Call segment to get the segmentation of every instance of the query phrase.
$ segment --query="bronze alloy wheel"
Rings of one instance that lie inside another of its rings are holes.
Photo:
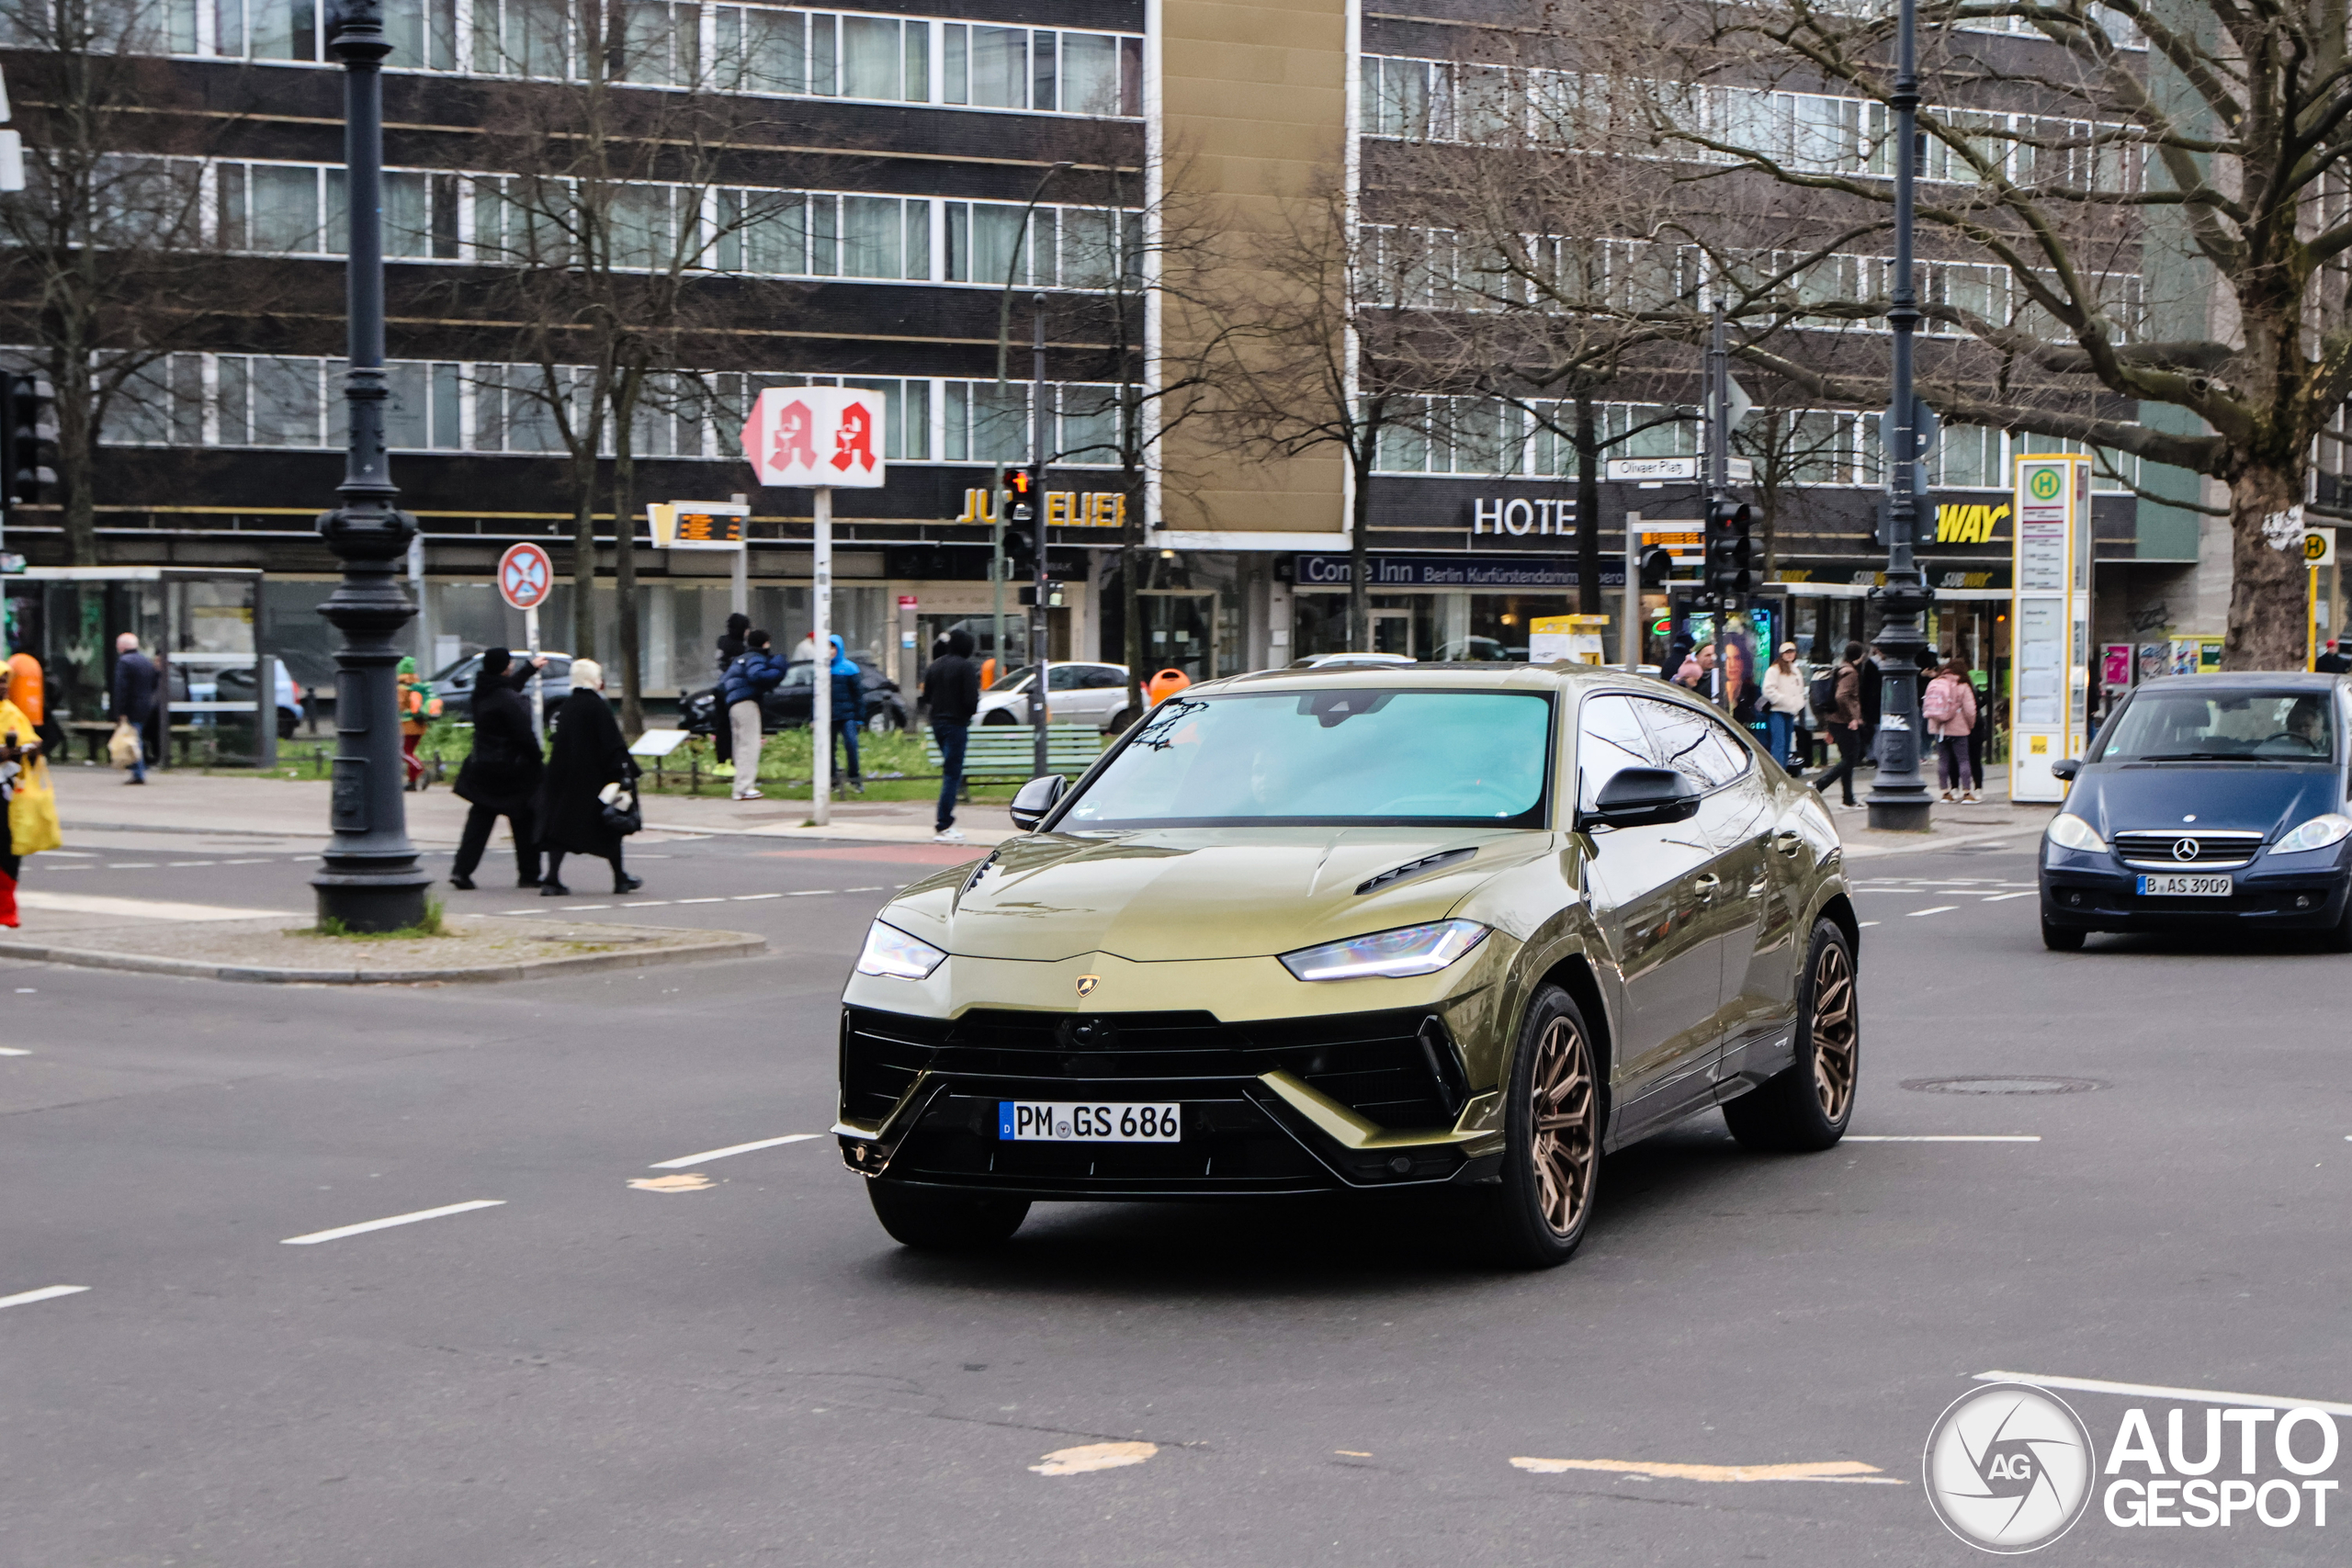
[[[1538,1044],[1532,1077],[1532,1153],[1539,1205],[1545,1223],[1559,1236],[1574,1235],[1580,1228],[1590,1197],[1598,1152],[1596,1100],[1589,1049],[1575,1018],[1561,1016],[1551,1019]]]
[[[1823,1116],[1829,1123],[1843,1123],[1855,1090],[1858,1033],[1851,958],[1842,942],[1821,943],[1816,953],[1813,980],[1812,1030],[1815,1087]]]

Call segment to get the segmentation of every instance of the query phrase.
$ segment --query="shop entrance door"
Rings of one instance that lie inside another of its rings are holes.
[[[1368,651],[1415,657],[1412,611],[1404,609],[1374,609],[1369,612],[1372,635],[1372,647]]]
[[[1214,591],[1146,590],[1138,593],[1144,625],[1144,679],[1166,669],[1178,669],[1194,682],[1216,678],[1216,601]]]

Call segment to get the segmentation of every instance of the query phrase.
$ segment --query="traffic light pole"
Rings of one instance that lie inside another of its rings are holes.
[[[1045,776],[1048,768],[1048,557],[1044,477],[1049,450],[1045,323],[1046,294],[1039,292],[1033,297],[1033,381],[1032,504],[1034,514],[1033,582],[1035,602],[1029,624],[1030,664],[1034,672],[1029,690],[1029,712],[1033,733],[1033,777]]]
[[[1925,645],[1920,618],[1933,600],[1914,560],[1919,502],[1913,485],[1917,475],[1917,401],[1914,385],[1914,334],[1920,317],[1914,280],[1915,178],[1917,157],[1916,111],[1919,99],[1917,56],[1917,0],[1899,0],[1897,71],[1889,102],[1894,109],[1894,259],[1888,319],[1893,330],[1891,418],[1882,432],[1882,460],[1890,466],[1889,560],[1883,586],[1872,592],[1881,608],[1881,737],[1875,784],[1866,800],[1872,829],[1925,831],[1930,825],[1930,797],[1920,770],[1918,654]]]
[[[393,638],[416,613],[395,571],[418,527],[413,517],[397,509],[385,448],[384,280],[381,225],[382,145],[380,63],[390,48],[382,26],[382,0],[330,0],[328,48],[345,70],[348,217],[346,401],[348,412],[346,469],[337,507],[318,518],[317,530],[343,565],[342,582],[319,610],[342,637],[336,650],[336,750],[331,802],[331,839],[313,883],[319,919],[361,933],[415,926],[424,919],[428,877],[405,830],[401,753],[395,670],[401,654]],[[262,722],[268,722],[270,694],[256,691]]]

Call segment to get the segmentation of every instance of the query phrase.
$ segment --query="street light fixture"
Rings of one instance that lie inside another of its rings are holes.
[[[417,924],[424,916],[427,876],[406,833],[395,667],[401,654],[393,638],[415,613],[395,573],[418,529],[414,518],[394,506],[397,491],[390,479],[384,427],[384,282],[381,226],[382,141],[380,64],[390,47],[383,29],[382,0],[329,0],[327,47],[345,71],[348,211],[346,400],[349,434],[342,502],[318,518],[317,530],[343,564],[343,581],[319,611],[343,637],[336,652],[337,735],[331,810],[332,838],[313,883],[320,922],[334,919],[354,931],[384,931]]]
[[[1918,473],[1917,403],[1914,387],[1914,334],[1920,317],[1914,280],[1915,176],[1917,159],[1917,0],[1899,0],[1897,72],[1889,101],[1894,111],[1894,271],[1887,316],[1894,332],[1890,416],[1882,426],[1882,461],[1889,467],[1889,559],[1884,584],[1871,594],[1881,608],[1882,628],[1876,642],[1887,659],[1881,668],[1881,748],[1875,784],[1867,799],[1869,825],[1874,829],[1925,831],[1930,825],[1929,792],[1920,772],[1920,714],[1917,655],[1925,645],[1920,618],[1934,599],[1914,560],[1920,502],[1914,485]]]

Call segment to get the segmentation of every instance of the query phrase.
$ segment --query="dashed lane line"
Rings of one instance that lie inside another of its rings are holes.
[[[1866,929],[1879,925],[1883,922],[1876,920],[1858,921],[1858,929]]]
[[[283,1239],[281,1245],[313,1245],[389,1228],[505,1204],[503,1200],[475,1200],[384,1218]]]
[[[0,1056],[27,1056],[32,1054],[28,1048],[0,1047]]]
[[[1910,911],[1906,912],[1906,918],[1917,918],[1953,911],[1958,906],[1945,905]]]
[[[1848,1134],[1840,1142],[1876,1143],[1957,1143],[2031,1144],[2042,1141],[2040,1135],[2009,1134]]]
[[[795,1134],[735,1145],[652,1164],[649,1168],[661,1169],[679,1169],[718,1159],[772,1147],[816,1139],[822,1135],[815,1134]]]
[[[1567,1460],[1514,1457],[1510,1461],[1513,1467],[1536,1474],[1556,1474],[1577,1470],[1712,1483],[1799,1482],[1904,1485],[1906,1482],[1883,1474],[1880,1468],[1857,1461],[1819,1461],[1747,1465],[1701,1464],[1605,1460]]]
[[[1990,896],[1980,900],[1986,903],[2002,901],[2027,897],[2034,896],[2039,890],[2035,888],[2030,888],[2020,891],[2007,892]]]
[[[676,899],[673,902],[681,905],[715,903],[728,900],[720,896],[712,896]]]
[[[1972,1381],[1989,1382],[2014,1382],[2047,1388],[2233,1405],[2288,1409],[2309,1408],[2335,1416],[2352,1416],[2352,1404],[2302,1398],[2085,1379],[2005,1371],[1991,1371],[1974,1374]]]
[[[75,1285],[56,1285],[17,1293],[0,1298],[0,1309],[32,1303],[88,1292],[90,1287]]]

